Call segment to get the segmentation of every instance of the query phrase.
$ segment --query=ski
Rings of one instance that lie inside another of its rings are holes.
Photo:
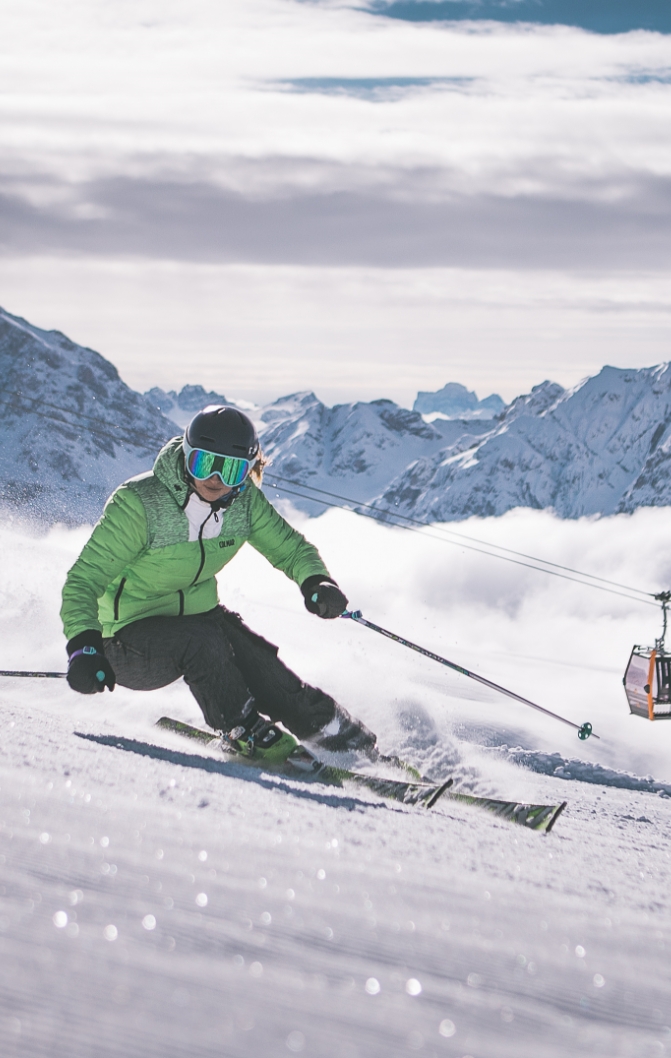
[[[538,832],[549,833],[560,815],[566,807],[567,801],[552,805],[530,804],[521,802],[507,801],[467,794],[450,790],[445,793],[447,798],[458,802],[483,808],[497,816],[508,821],[516,823]]]
[[[257,761],[240,753],[229,747],[215,734],[169,717],[162,717],[155,723],[158,727],[220,750],[238,762],[279,772],[284,775],[318,781],[332,785],[340,785],[344,782],[352,782],[364,787],[381,796],[409,805],[421,805],[431,809],[453,783],[452,779],[439,783],[390,779],[365,774],[326,764],[320,761],[304,746],[299,743],[283,763],[272,766],[262,760]]]
[[[246,757],[229,747],[215,734],[169,717],[160,717],[156,726],[209,746],[217,748],[237,761],[257,767],[263,766],[286,775],[307,778],[333,785],[340,785],[345,781],[357,783],[382,796],[407,804],[421,804],[431,809],[441,797],[461,803],[485,809],[498,817],[541,833],[549,833],[567,805],[566,801],[554,805],[534,804],[483,797],[452,790],[453,779],[438,784],[422,778],[417,781],[389,779],[360,773],[326,764],[318,760],[306,747],[299,744],[283,764],[271,767],[265,762]],[[395,758],[382,758],[403,767],[409,767]]]

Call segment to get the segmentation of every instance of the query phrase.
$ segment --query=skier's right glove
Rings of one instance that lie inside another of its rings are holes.
[[[83,694],[91,694],[104,691],[106,685],[112,692],[116,682],[114,670],[104,654],[102,635],[97,629],[80,633],[68,642],[67,651],[69,658],[67,681],[72,689]]]

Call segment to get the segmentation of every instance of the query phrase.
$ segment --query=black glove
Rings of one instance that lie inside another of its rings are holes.
[[[348,602],[347,598],[334,581],[321,575],[315,575],[306,579],[300,587],[305,600],[305,605],[308,611],[325,619],[334,619],[338,617],[346,610]]]
[[[112,692],[116,682],[114,670],[104,654],[102,635],[97,629],[80,633],[67,643],[67,649],[69,660],[67,675],[67,681],[72,689],[83,694],[91,694],[103,691],[106,685]]]

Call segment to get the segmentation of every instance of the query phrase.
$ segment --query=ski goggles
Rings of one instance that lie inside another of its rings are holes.
[[[202,481],[214,475],[218,476],[224,485],[234,488],[242,484],[252,468],[254,461],[210,452],[199,448],[192,448],[184,441],[186,467],[189,473],[194,479]]]

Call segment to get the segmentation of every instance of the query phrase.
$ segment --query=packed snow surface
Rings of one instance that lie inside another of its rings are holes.
[[[0,1053],[8,1058],[181,1058],[313,1056],[320,1058],[404,1058],[409,1055],[483,1058],[638,1057],[671,1055],[670,950],[671,942],[671,726],[629,717],[620,680],[632,642],[650,642],[659,631],[656,609],[455,548],[429,535],[384,527],[342,511],[314,521],[293,518],[318,545],[333,574],[367,617],[579,722],[589,719],[602,739],[580,743],[570,729],[509,701],[349,621],[323,622],[305,613],[298,590],[248,547],[221,576],[221,599],[281,648],[281,654],[303,677],[325,687],[378,732],[382,748],[399,752],[434,776],[453,774],[456,787],[504,797],[569,805],[547,838],[446,800],[431,811],[389,803],[358,787],[306,784],[252,769],[154,727],[163,713],[198,722],[198,710],[183,683],[145,695],[122,689],[90,698],[73,695],[63,680],[3,679],[0,688],[0,995]],[[519,511],[466,526],[486,538],[654,591],[668,584],[671,573],[671,513],[663,508],[603,519],[563,522],[544,512]],[[63,642],[57,615],[60,586],[89,530],[58,528],[40,536],[0,527],[3,556],[0,666],[62,670]]]

